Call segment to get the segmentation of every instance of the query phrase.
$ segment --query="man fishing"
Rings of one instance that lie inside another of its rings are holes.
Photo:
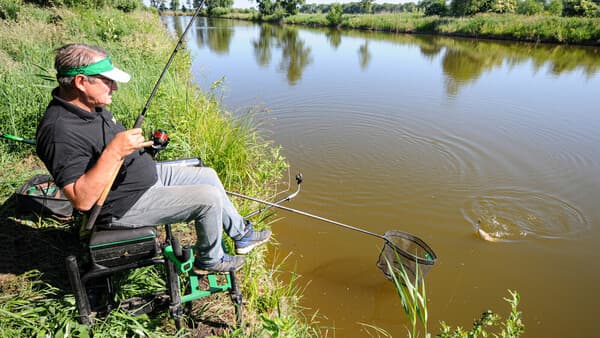
[[[234,240],[236,254],[241,255],[249,253],[253,248],[267,242],[272,234],[269,230],[255,231],[250,222],[243,220],[227,196],[220,180],[213,169],[205,167],[182,167],[157,164],[143,149],[152,145],[153,141],[146,141],[140,128],[126,130],[105,107],[112,103],[112,92],[118,89],[117,82],[127,83],[131,76],[113,65],[107,52],[100,47],[77,43],[66,45],[56,50],[55,67],[59,86],[52,91],[52,98],[38,127],[36,137],[36,152],[76,210],[88,211],[96,204],[105,188],[111,183],[115,172],[119,172],[103,205],[96,223],[108,229],[123,229],[174,223],[194,220],[197,235],[195,269],[217,272],[237,270],[244,264],[244,256],[230,256],[224,252],[221,243],[223,229]]]

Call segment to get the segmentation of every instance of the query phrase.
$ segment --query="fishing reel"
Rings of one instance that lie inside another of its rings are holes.
[[[154,158],[156,157],[158,153],[166,148],[170,140],[168,134],[165,130],[161,129],[156,129],[151,133],[150,138],[154,143],[150,147],[146,147],[145,150],[148,153]]]

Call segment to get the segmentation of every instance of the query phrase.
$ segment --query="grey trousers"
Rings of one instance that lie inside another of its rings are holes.
[[[157,164],[158,179],[157,183],[146,191],[136,203],[121,218],[113,218],[110,228],[132,228],[144,226],[154,226],[194,220],[197,238],[194,250],[197,258],[207,265],[218,263],[224,254],[221,243],[223,230],[234,239],[241,239],[245,233],[244,221],[230,201],[218,176],[212,168],[204,167],[191,167],[173,166]]]

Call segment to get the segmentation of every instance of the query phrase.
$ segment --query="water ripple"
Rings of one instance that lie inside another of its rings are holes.
[[[496,242],[508,242],[523,241],[530,237],[561,239],[567,239],[590,229],[590,224],[582,212],[575,206],[557,197],[541,192],[530,191],[511,188],[491,190],[477,196],[472,196],[462,210],[463,215],[467,221],[473,225],[475,233],[485,240]]]

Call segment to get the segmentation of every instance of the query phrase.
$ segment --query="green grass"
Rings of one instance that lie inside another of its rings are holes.
[[[41,8],[31,5],[20,5],[13,20],[0,20],[0,114],[3,132],[27,138],[34,138],[37,123],[51,98],[50,91],[55,85],[53,63],[53,50],[68,42],[83,42],[100,45],[109,51],[118,67],[132,74],[132,81],[119,87],[110,109],[125,126],[131,126],[141,111],[167,60],[175,45],[175,39],[167,33],[156,12],[139,10],[129,14],[110,8],[100,10],[56,8]],[[172,138],[169,148],[160,154],[160,159],[198,157],[217,170],[227,188],[253,195],[265,197],[271,194],[286,164],[277,147],[261,137],[251,113],[236,119],[221,108],[218,98],[211,93],[203,93],[192,83],[190,54],[184,49],[179,52],[165,77],[147,114],[143,127],[146,132],[159,127],[167,130]],[[77,323],[73,297],[62,272],[63,261],[56,262],[55,276],[31,272],[13,274],[36,263],[32,262],[22,267],[5,267],[5,263],[12,263],[8,255],[1,261],[0,282],[0,335],[9,337],[56,336],[179,336],[186,332],[176,332],[166,312],[150,316],[132,317],[115,310],[106,318],[97,322],[91,330]],[[277,267],[267,268],[264,262],[265,249],[261,248],[250,255],[242,273],[245,314],[249,331],[260,335],[278,332],[293,336],[301,336],[314,330],[309,326],[310,318],[304,320],[297,309],[299,297],[293,283],[283,285],[276,276]],[[8,230],[35,234],[37,239],[47,241],[45,230],[60,238],[73,237],[74,229],[45,219],[22,220],[15,215],[13,202],[10,197],[16,189],[35,173],[45,171],[30,145],[0,140],[0,233],[0,244],[12,244],[13,233],[2,233]],[[156,290],[164,286],[161,269],[150,268],[135,271],[121,278],[119,296],[124,297],[143,291]],[[197,315],[210,315],[231,306],[231,301],[225,296],[210,300]],[[65,254],[60,242],[54,242],[48,248],[49,258]],[[192,227],[182,224],[177,226],[184,236],[192,237]],[[245,201],[235,201],[242,211],[257,207]],[[248,331],[226,330],[223,335],[244,336]],[[257,227],[269,226],[262,221]]]

